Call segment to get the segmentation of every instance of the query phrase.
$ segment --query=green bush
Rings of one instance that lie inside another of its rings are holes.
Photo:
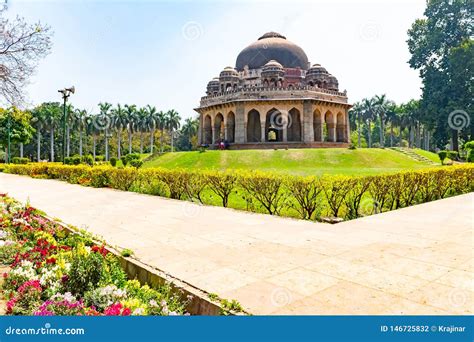
[[[105,160],[105,156],[101,155],[97,155],[95,158],[95,161],[98,162],[103,162]]]
[[[467,155],[466,161],[472,163],[474,163],[474,149],[469,149]]]
[[[448,155],[448,151],[439,151],[438,154],[440,160],[442,165],[444,164],[444,160],[446,159]]]
[[[197,201],[202,203],[284,216],[299,217],[305,219],[319,219],[323,215],[347,219],[396,209],[416,204],[474,191],[474,165],[466,164],[372,176],[334,176],[312,177],[289,176],[255,171],[190,171],[178,169],[166,169],[156,168],[138,169],[134,167],[115,168],[109,165],[103,165],[91,167],[86,165],[69,166],[58,163],[31,163],[26,165],[9,164],[5,166],[4,172],[35,177],[57,179],[76,184],[97,187],[109,187],[122,190],[162,196],[176,199]],[[242,200],[246,201],[247,208]]]
[[[12,159],[12,163],[15,164],[28,164],[30,162],[29,158],[23,157],[24,158],[20,157],[13,157]]]
[[[129,160],[126,156],[122,156],[120,159],[123,165],[123,166],[127,166],[127,165],[129,161]]]
[[[109,161],[111,166],[114,167],[116,166],[117,162],[117,158],[113,157],[111,157]]]
[[[143,161],[136,159],[132,159],[131,161],[130,159],[129,165],[138,169],[139,168],[143,165]]]
[[[93,166],[94,164],[94,160],[93,156],[89,154],[90,155],[86,155],[81,158],[81,163],[86,164],[90,166]]]

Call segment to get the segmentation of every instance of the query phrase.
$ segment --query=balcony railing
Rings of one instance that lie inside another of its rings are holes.
[[[342,103],[347,103],[347,93],[320,88],[312,86],[303,86],[299,87],[288,88],[276,87],[257,87],[241,88],[218,93],[202,97],[200,106],[203,107],[216,104],[239,100],[253,100],[278,99],[284,99],[288,98],[293,99],[310,98]]]

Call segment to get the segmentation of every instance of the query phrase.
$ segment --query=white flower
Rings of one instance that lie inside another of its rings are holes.
[[[132,315],[143,315],[145,314],[145,310],[143,308],[139,307],[140,308],[136,308],[132,313]]]

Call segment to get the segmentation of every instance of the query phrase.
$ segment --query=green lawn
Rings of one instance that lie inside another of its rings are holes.
[[[238,151],[230,150],[223,151],[211,150],[201,153],[196,151],[168,153],[157,157],[145,163],[144,167],[180,168],[189,169],[238,169],[257,170],[303,175],[339,174],[352,175],[366,175],[412,169],[418,169],[431,166],[426,163],[417,161],[399,152],[388,149],[358,149],[354,150],[334,148],[319,149],[268,150],[242,150]],[[423,155],[433,160],[437,158],[436,154],[423,151]]]
[[[441,165],[441,163],[439,157],[436,153],[434,153],[420,149],[414,149],[413,151],[420,155],[425,157],[440,165]]]

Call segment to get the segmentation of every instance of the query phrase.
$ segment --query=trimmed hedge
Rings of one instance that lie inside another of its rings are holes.
[[[256,171],[190,171],[179,169],[165,169],[159,168],[139,169],[134,167],[116,168],[106,165],[92,167],[85,165],[70,166],[52,163],[32,163],[27,165],[6,165],[4,172],[42,178],[58,179],[72,183],[95,187],[106,187],[184,200],[189,200],[211,205],[215,205],[274,215],[286,216],[312,220],[318,220],[323,216],[327,216],[351,219],[380,212],[388,211],[417,204],[474,191],[474,165],[468,164],[362,177],[354,176],[338,176],[306,177],[275,174]]]

